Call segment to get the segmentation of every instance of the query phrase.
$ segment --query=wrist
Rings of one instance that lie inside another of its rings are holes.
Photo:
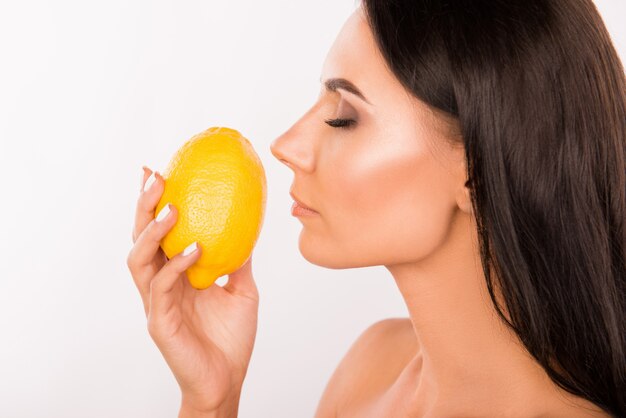
[[[187,398],[183,394],[181,402],[181,407],[179,413],[178,418],[236,418],[238,413],[238,407],[240,394],[236,393],[228,398],[217,407],[216,408],[208,409],[197,405],[198,404]]]

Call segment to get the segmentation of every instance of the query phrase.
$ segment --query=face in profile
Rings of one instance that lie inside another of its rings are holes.
[[[316,211],[317,215],[298,217],[303,226],[299,240],[299,248],[304,257],[312,263],[330,268],[351,268],[378,265],[393,265],[425,259],[449,238],[451,227],[461,216],[468,216],[464,147],[453,144],[449,137],[456,134],[454,125],[407,92],[390,71],[378,49],[362,9],[358,7],[346,21],[327,55],[322,70],[320,95],[312,107],[271,145],[272,154],[295,173],[291,190],[297,199]],[[341,82],[333,82],[327,89],[326,82],[334,79],[345,79],[355,86],[363,97]],[[345,126],[331,126],[326,120],[338,118],[352,120]]]

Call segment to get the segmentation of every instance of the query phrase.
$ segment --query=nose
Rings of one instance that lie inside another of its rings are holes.
[[[314,167],[315,141],[314,139],[315,133],[306,128],[306,124],[302,123],[303,118],[270,143],[270,151],[274,157],[294,171],[297,169],[307,172],[313,171]]]
[[[270,150],[272,154],[276,159],[285,164],[289,166],[289,163],[285,158],[282,147],[282,139],[281,139],[284,135],[283,133],[282,135],[272,141],[270,145]],[[281,143],[278,142],[280,141]]]

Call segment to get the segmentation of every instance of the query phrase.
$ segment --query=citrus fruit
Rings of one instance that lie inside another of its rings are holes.
[[[222,276],[234,272],[248,260],[256,243],[263,223],[266,201],[266,177],[261,161],[249,141],[236,130],[225,127],[212,127],[188,139],[175,153],[162,175],[165,180],[164,191],[156,208],[156,214],[169,202],[179,211],[176,223],[159,244],[169,259],[181,252],[192,242],[197,241],[202,250],[200,258],[186,271],[189,282],[195,289],[205,289]]]

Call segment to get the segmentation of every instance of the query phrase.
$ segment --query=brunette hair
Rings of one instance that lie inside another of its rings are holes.
[[[591,0],[363,0],[363,8],[378,46],[392,72],[412,95],[458,120],[467,163],[473,209],[476,218],[482,263],[491,299],[501,317],[557,385],[576,395],[587,399],[614,416],[626,416],[626,100],[626,82],[623,67],[600,16]],[[493,287],[502,295],[505,307],[499,306]]]

